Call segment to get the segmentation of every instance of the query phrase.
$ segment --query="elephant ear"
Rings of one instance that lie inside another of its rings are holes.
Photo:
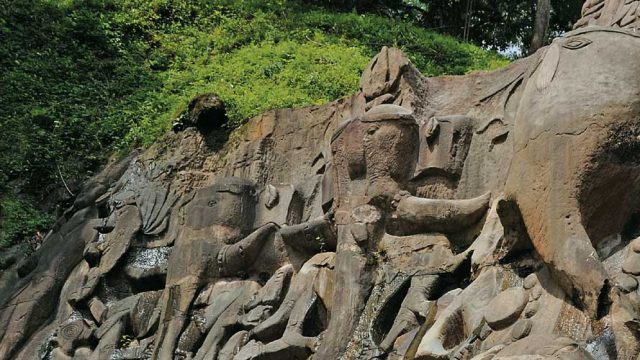
[[[536,86],[539,91],[543,91],[550,85],[554,78],[556,74],[558,68],[560,57],[560,47],[555,41],[549,48],[546,53],[542,62],[538,70],[536,81]]]

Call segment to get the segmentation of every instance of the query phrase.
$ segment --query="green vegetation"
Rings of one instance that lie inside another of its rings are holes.
[[[149,145],[165,132],[183,111],[191,98],[203,92],[217,92],[226,103],[231,127],[237,127],[249,118],[269,109],[323,103],[357,91],[359,75],[371,57],[384,45],[400,46],[426,75],[460,74],[475,70],[496,68],[506,63],[503,58],[452,38],[429,32],[407,21],[398,21],[375,15],[335,12],[288,0],[0,0],[0,194],[3,201],[0,239],[14,239],[47,225],[48,219],[34,208],[49,208],[53,192],[62,188],[61,176],[74,191],[111,153],[125,153],[134,147]]]
[[[435,1],[430,0],[307,0],[330,9],[348,11],[354,9],[361,12],[385,14],[399,18],[410,19],[415,24],[462,39],[467,39],[471,42],[489,48],[507,50],[521,49],[525,55],[531,44],[538,7],[546,9],[549,13],[550,19],[545,38],[547,45],[557,35],[571,30],[575,22],[579,19],[584,0],[442,0]]]
[[[0,248],[11,245],[19,240],[31,237],[36,230],[44,231],[52,225],[54,220],[52,216],[36,208],[31,204],[22,200],[13,199],[1,201],[1,204],[3,213],[0,219]]]

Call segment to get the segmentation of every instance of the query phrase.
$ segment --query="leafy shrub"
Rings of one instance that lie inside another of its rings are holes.
[[[473,45],[461,43],[454,38],[429,31],[413,25],[406,21],[390,21],[386,18],[373,15],[360,15],[352,13],[330,13],[319,11],[313,11],[302,14],[302,19],[295,21],[302,21],[307,27],[321,29],[327,33],[350,40],[349,42],[364,45],[369,50],[368,55],[373,57],[383,45],[391,45],[402,49],[417,67],[426,75],[432,76],[446,74],[464,74],[470,71],[494,69],[506,65],[507,61],[490,52],[485,51]]]
[[[250,44],[234,52],[213,56],[202,63],[192,64],[184,64],[179,68],[167,70],[163,75],[163,87],[158,90],[160,99],[167,104],[165,113],[152,117],[145,117],[142,122],[135,124],[127,139],[130,143],[150,143],[165,131],[191,98],[201,93],[214,92],[224,99],[231,126],[236,128],[246,119],[273,108],[282,108],[325,103],[356,91],[360,72],[366,66],[368,59],[359,48],[342,46],[313,41],[302,43],[287,40],[277,43],[266,40],[258,44]],[[189,46],[184,46],[181,51],[189,51]],[[321,40],[322,35],[318,34],[314,39]],[[179,51],[175,56],[183,56]]]
[[[267,109],[325,103],[357,91],[359,76],[370,58],[385,44],[401,47],[417,66],[427,75],[458,74],[501,66],[507,62],[495,54],[422,29],[406,21],[397,21],[379,16],[332,12],[290,0],[0,0],[0,133],[0,195],[10,188],[20,188],[21,193],[41,202],[53,187],[61,187],[59,171],[73,189],[91,175],[107,157],[116,152],[125,153],[134,147],[150,144],[163,134],[196,94],[215,91],[226,104],[231,126],[236,127]],[[11,220],[3,220],[3,225],[12,227]]]
[[[0,211],[2,215],[0,218],[0,248],[8,247],[20,240],[34,235],[36,231],[44,231],[50,227],[53,223],[53,217],[45,212],[38,209],[29,201],[23,199],[7,198],[0,202]]]

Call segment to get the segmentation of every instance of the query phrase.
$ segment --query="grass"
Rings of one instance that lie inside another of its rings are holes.
[[[456,74],[500,67],[508,62],[502,57],[446,36],[427,31],[410,23],[374,15],[333,12],[288,0],[0,0],[0,132],[0,198],[4,198],[0,231],[0,238],[15,239],[47,222],[30,223],[23,217],[7,217],[9,205],[19,203],[28,215],[39,208],[47,210],[59,196],[49,196],[61,188],[60,173],[74,190],[114,153],[125,154],[133,148],[151,144],[169,129],[173,121],[181,115],[192,97],[205,92],[216,92],[226,104],[230,128],[238,127],[248,119],[269,109],[325,103],[357,91],[359,77],[369,60],[384,44],[401,48],[421,71],[427,75]]]

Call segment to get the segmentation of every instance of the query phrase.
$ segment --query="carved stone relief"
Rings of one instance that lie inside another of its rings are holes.
[[[242,132],[233,133],[224,148],[212,150],[195,127],[172,133],[155,146],[111,166],[85,185],[84,190],[47,236],[41,248],[17,266],[16,283],[0,291],[0,360],[11,359],[328,359],[635,359],[639,355],[640,197],[640,81],[640,38],[635,32],[639,1],[589,0],[575,29],[536,54],[495,72],[425,79],[399,50],[384,47],[363,73],[360,94],[319,107],[271,112],[250,121]]]

